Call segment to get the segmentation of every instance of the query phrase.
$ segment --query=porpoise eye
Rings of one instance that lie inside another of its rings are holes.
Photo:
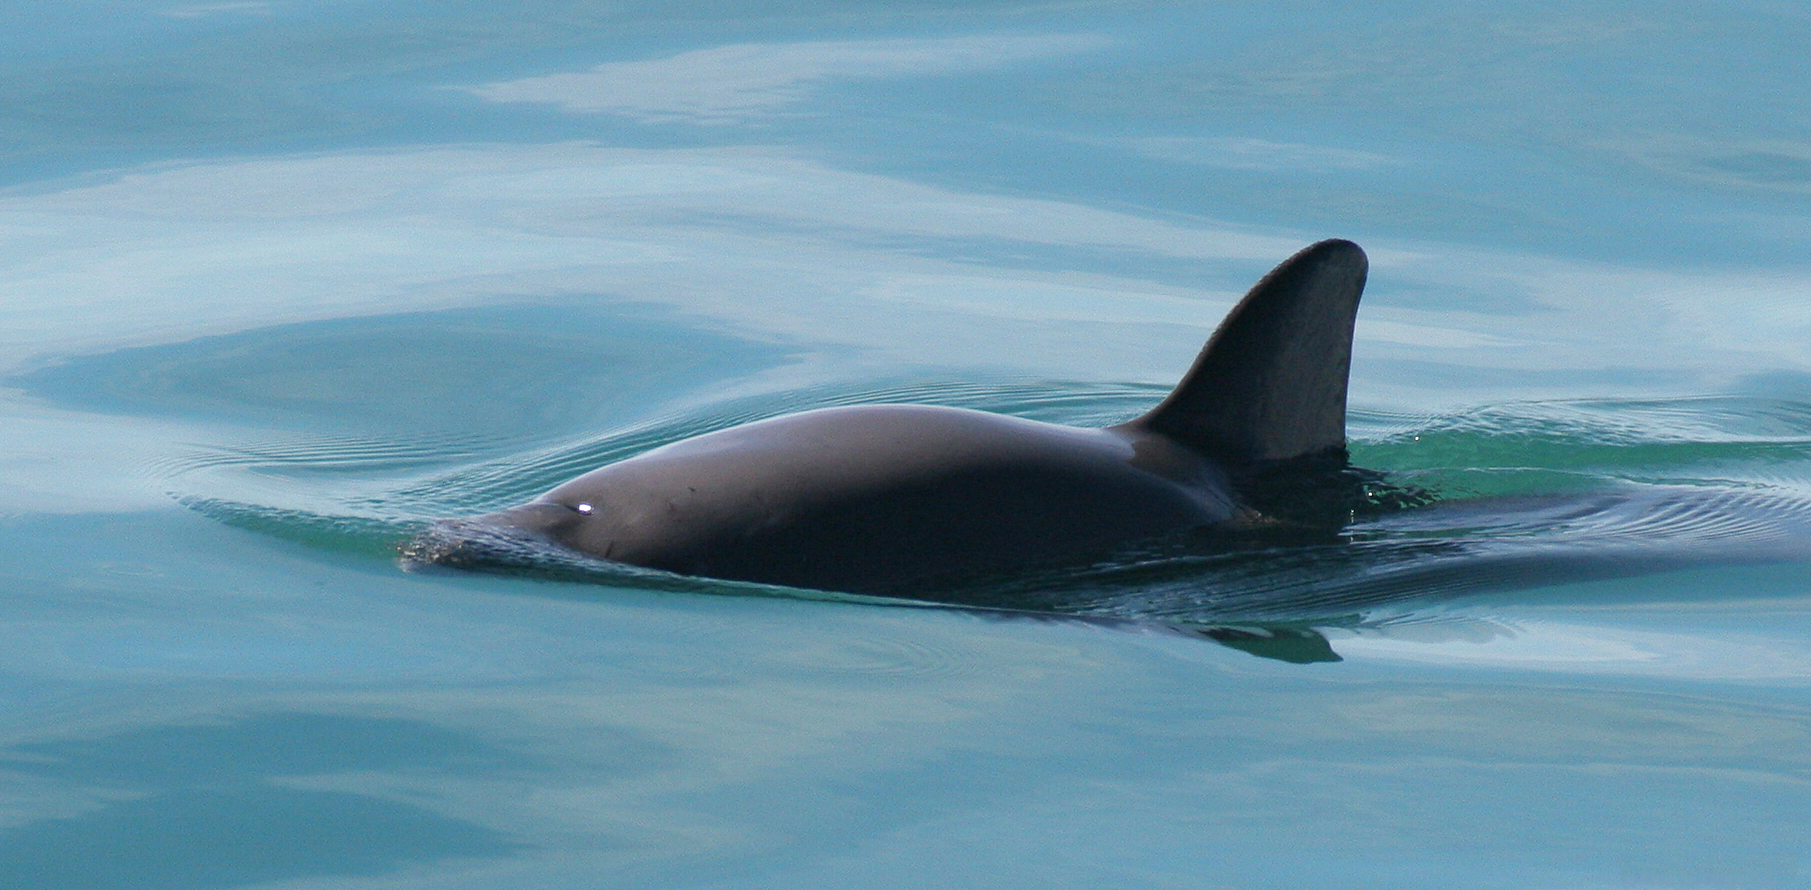
[[[592,504],[588,503],[579,503],[574,508],[579,514],[589,515],[593,512],[594,508]]]

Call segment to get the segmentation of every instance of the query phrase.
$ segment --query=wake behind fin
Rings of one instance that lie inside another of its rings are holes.
[[[1344,457],[1346,401],[1354,322],[1369,265],[1363,250],[1348,240],[1324,240],[1301,250],[1261,279],[1220,324],[1178,386],[1154,410],[1122,426],[1160,433],[1219,460],[1250,463],[1322,456]]]

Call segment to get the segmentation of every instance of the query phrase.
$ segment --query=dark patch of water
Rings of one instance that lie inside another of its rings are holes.
[[[379,450],[459,451],[532,441],[630,420],[647,407],[729,375],[754,373],[787,362],[791,351],[782,345],[753,341],[652,306],[625,303],[599,296],[553,305],[505,305],[306,322],[70,358],[6,378],[5,383],[61,407],[111,414],[168,417],[307,431],[323,443],[286,460],[293,467],[325,468],[344,461],[367,468],[370,455],[342,440],[348,434],[386,437]]]

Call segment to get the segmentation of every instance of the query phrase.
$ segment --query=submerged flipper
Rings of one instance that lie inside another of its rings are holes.
[[[1250,463],[1336,455],[1343,459],[1347,392],[1354,321],[1369,266],[1365,254],[1354,242],[1329,239],[1310,246],[1289,258],[1260,280],[1224,320],[1174,391],[1150,412],[1124,426],[1160,433],[1222,461]]]

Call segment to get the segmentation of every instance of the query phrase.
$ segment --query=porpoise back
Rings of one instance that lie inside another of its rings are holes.
[[[1151,412],[1108,429],[1083,429],[970,410],[918,405],[879,405],[830,408],[775,418],[683,440],[598,469],[558,486],[530,503],[470,521],[537,537],[593,556],[683,574],[860,593],[905,593],[942,579],[1088,557],[1155,535],[1251,521],[1234,480],[1252,466],[1344,459],[1346,394],[1354,319],[1368,268],[1363,251],[1349,241],[1330,240],[1305,248],[1264,277],[1226,317],[1177,388]],[[465,549],[453,560],[441,534],[437,546],[416,545],[415,559],[470,564],[483,561]]]

